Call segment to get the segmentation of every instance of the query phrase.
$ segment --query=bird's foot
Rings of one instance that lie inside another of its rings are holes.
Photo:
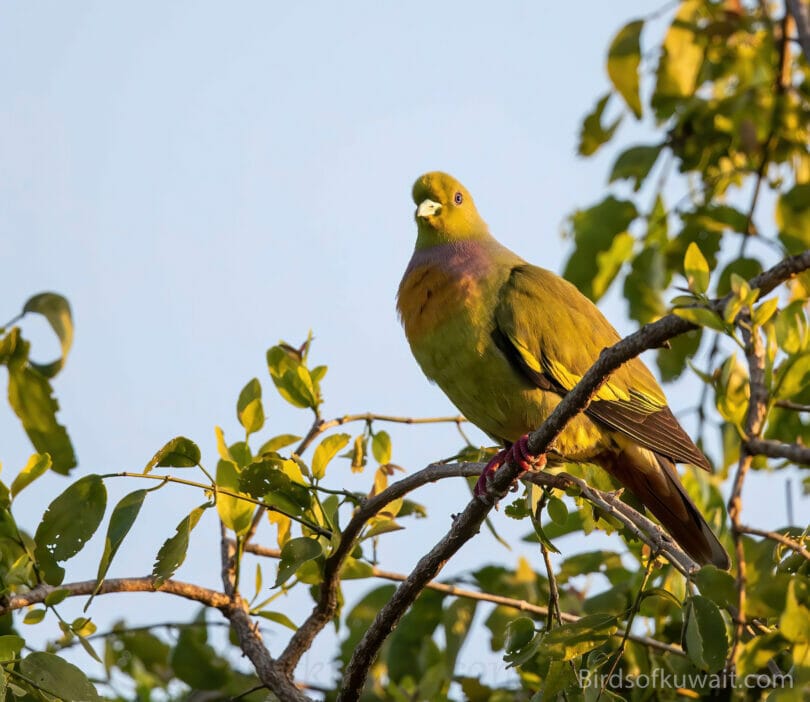
[[[486,493],[489,482],[496,471],[505,463],[514,463],[522,469],[521,474],[517,476],[510,489],[516,489],[518,479],[526,471],[542,469],[547,463],[546,453],[535,456],[530,452],[528,445],[528,433],[513,443],[511,447],[500,451],[493,457],[485,467],[475,487],[474,494],[480,496]]]
[[[506,461],[506,457],[510,449],[504,449],[498,452],[487,464],[481,474],[475,486],[474,491],[475,496],[479,497],[485,494],[487,490],[488,484],[494,474]]]

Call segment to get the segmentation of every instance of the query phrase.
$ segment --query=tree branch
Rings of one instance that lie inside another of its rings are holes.
[[[742,492],[744,481],[753,460],[753,454],[748,451],[746,441],[741,447],[740,457],[728,505],[728,512],[731,523],[737,563],[737,608],[740,621],[735,625],[734,639],[726,662],[729,667],[734,665],[744,627],[746,596],[746,564],[741,530]],[[745,433],[749,439],[758,437],[762,431],[767,413],[768,393],[765,383],[765,353],[760,331],[757,327],[752,330],[750,316],[737,322],[743,337],[749,369],[749,405],[745,423]]]
[[[810,4],[801,0],[787,0],[787,6],[790,13],[793,17],[795,21],[799,37],[800,44],[806,61],[810,65]]]
[[[156,589],[152,576],[105,579],[97,595],[115,593],[138,592],[163,592],[199,602],[205,605],[221,610],[229,605],[229,598],[223,593],[178,580],[166,580]],[[68,590],[68,597],[91,595],[95,590],[99,581],[94,579],[55,586],[41,584],[24,593],[12,595],[0,603],[0,615],[32,605],[42,603],[49,594],[57,590]]]
[[[478,532],[481,524],[495,502],[503,495],[520,472],[519,468],[507,463],[495,473],[485,496],[473,499],[455,520],[450,530],[417,564],[407,579],[397,590],[390,601],[382,608],[356,648],[344,675],[339,702],[350,702],[358,699],[370,667],[384,641],[427,583],[431,581],[449,559]],[[559,404],[539,429],[530,435],[528,445],[531,452],[538,455],[547,451],[568,420],[585,409],[593,395],[612,372],[624,363],[647,349],[660,347],[663,342],[696,327],[685,320],[671,314],[655,322],[645,326],[600,354],[599,358],[572,390],[566,394]],[[762,297],[790,277],[810,267],[810,249],[800,254],[788,258],[751,280],[749,285],[760,289]],[[712,308],[719,312],[730,298],[731,294],[712,303]]]
[[[741,533],[760,536],[777,542],[796,552],[810,562],[810,552],[803,544],[787,535],[776,532],[757,529],[749,526],[741,525],[739,529]]]
[[[751,455],[762,455],[773,458],[783,458],[800,465],[810,465],[810,448],[802,446],[798,444],[791,444],[770,440],[765,440],[757,438],[751,438],[742,443],[744,450]]]

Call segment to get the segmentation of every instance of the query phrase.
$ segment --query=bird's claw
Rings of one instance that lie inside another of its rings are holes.
[[[528,445],[528,435],[524,435],[514,442],[510,448],[499,451],[486,465],[474,489],[475,496],[479,497],[485,494],[494,473],[505,463],[513,463],[522,469],[522,473],[518,475],[510,487],[510,491],[517,490],[517,479],[525,472],[541,469],[547,464],[546,454],[535,456],[530,452]]]

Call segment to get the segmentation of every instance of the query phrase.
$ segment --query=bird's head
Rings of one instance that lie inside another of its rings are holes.
[[[418,178],[413,187],[413,199],[417,206],[415,217],[418,229],[416,248],[420,249],[451,242],[486,239],[490,237],[487,225],[481,218],[467,189],[452,176],[441,172],[430,172]]]

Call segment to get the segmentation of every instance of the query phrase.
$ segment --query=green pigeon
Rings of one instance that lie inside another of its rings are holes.
[[[515,461],[525,469],[545,463],[545,458],[529,455],[526,433],[536,430],[597,359],[601,351],[621,339],[596,306],[571,284],[550,271],[532,265],[499,243],[490,233],[466,188],[448,174],[433,171],[420,177],[413,186],[418,231],[415,250],[398,289],[397,306],[411,350],[425,375],[437,384],[468,419],[505,447],[488,465],[475,489],[481,495],[494,471],[506,461]],[[596,463],[632,492],[696,562],[729,568],[728,555],[682,486],[674,463],[688,463],[711,471],[710,464],[675,418],[657,381],[640,359],[634,358],[614,372],[597,392],[587,410],[570,420],[547,456],[549,460]]]

